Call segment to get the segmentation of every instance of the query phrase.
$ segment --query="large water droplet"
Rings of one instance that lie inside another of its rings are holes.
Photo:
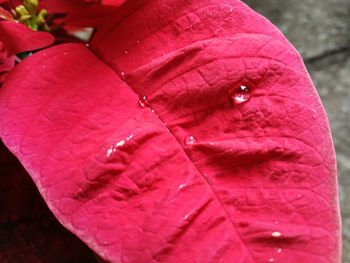
[[[190,136],[186,136],[184,139],[184,143],[186,146],[191,145],[195,143],[196,143],[196,139],[192,136],[188,135]]]
[[[239,85],[239,87],[234,89],[230,91],[230,96],[235,104],[239,104],[244,103],[248,101],[249,101],[250,97],[251,97],[249,89],[245,86],[241,85]]]
[[[141,96],[143,97],[140,97],[139,101],[139,105],[144,108],[145,107],[149,106],[149,104],[146,96]]]

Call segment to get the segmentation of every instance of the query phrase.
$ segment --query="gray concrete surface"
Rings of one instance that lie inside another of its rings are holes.
[[[302,1],[288,0],[244,0],[248,5],[272,21],[286,36],[299,51],[303,58],[322,100],[328,114],[333,135],[334,142],[337,154],[338,170],[343,227],[343,263],[350,263],[350,0],[306,0]]]

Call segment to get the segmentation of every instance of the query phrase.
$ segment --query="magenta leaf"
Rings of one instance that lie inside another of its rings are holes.
[[[94,36],[91,46],[94,52],[79,44],[65,44],[39,52],[19,64],[8,76],[0,92],[0,136],[9,149],[16,155],[33,179],[49,207],[60,222],[103,258],[111,262],[201,262],[340,262],[340,228],[335,156],[326,114],[299,55],[276,28],[239,1],[229,0],[219,2],[211,0],[170,1],[127,1],[115,14],[113,20],[101,27]]]

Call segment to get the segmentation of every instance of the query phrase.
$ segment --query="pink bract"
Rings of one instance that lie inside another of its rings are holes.
[[[50,33],[44,32],[40,32],[34,31],[22,24],[16,22],[10,21],[0,21],[0,40],[3,44],[8,56],[11,56],[17,53],[20,53],[25,51],[29,51],[46,47],[50,45],[54,42],[54,37]]]
[[[118,10],[110,21],[99,28],[91,42],[92,51],[80,44],[65,44],[41,51],[20,63],[8,76],[0,92],[0,136],[8,148],[16,155],[33,179],[47,204],[59,221],[107,261],[136,263],[161,262],[172,263],[281,262],[285,263],[316,262],[321,263],[340,262],[340,224],[335,157],[327,116],[310,78],[298,53],[272,24],[237,0],[166,0],[129,0]],[[248,101],[236,103],[231,97],[237,87],[243,87]],[[145,107],[139,105],[140,98],[148,101]]]

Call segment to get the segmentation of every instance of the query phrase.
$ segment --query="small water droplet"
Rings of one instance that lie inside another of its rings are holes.
[[[193,145],[196,141],[196,139],[192,136],[186,136],[184,139],[184,143],[186,146],[191,145]]]
[[[298,194],[297,197],[300,198],[301,198],[301,194]]]
[[[103,242],[104,245],[108,245],[110,243],[106,241]]]
[[[241,85],[239,87],[234,89],[230,91],[230,96],[234,102],[234,103],[239,104],[245,103],[245,102],[249,101],[250,97],[251,97],[249,89],[245,86]]]
[[[186,186],[186,184],[182,184],[177,188],[180,189],[181,189]]]
[[[112,148],[108,149],[106,156],[108,159],[114,151],[114,150],[115,149]]]
[[[143,97],[140,97],[139,101],[139,105],[143,108],[149,106],[149,104],[146,96],[141,96]],[[154,112],[153,109],[152,111]]]
[[[65,52],[62,54],[67,55],[68,55],[68,52]]]
[[[271,258],[270,257],[269,262],[274,262],[274,260],[275,259]]]
[[[190,24],[190,28],[194,27],[192,26],[194,25]]]
[[[233,12],[233,8],[231,7],[229,11],[231,14]]]
[[[281,253],[282,251],[282,249],[280,247],[277,251],[277,253]]]
[[[280,237],[282,234],[279,232],[273,232],[271,235],[274,237]]]
[[[124,53],[127,54],[128,54],[128,50],[124,50]]]
[[[137,40],[136,43],[139,44],[140,42],[140,40]]]
[[[86,47],[90,47],[90,44],[88,43],[85,44]]]
[[[121,72],[121,76],[123,81],[127,80],[126,79],[125,72]]]
[[[188,214],[181,218],[181,220],[187,220],[188,218],[191,214],[190,212],[189,214]]]
[[[277,221],[275,221],[275,224],[279,224],[279,222]]]
[[[42,67],[42,69],[46,69],[47,68],[44,64]]]
[[[211,12],[208,14],[211,16],[214,14]]]

